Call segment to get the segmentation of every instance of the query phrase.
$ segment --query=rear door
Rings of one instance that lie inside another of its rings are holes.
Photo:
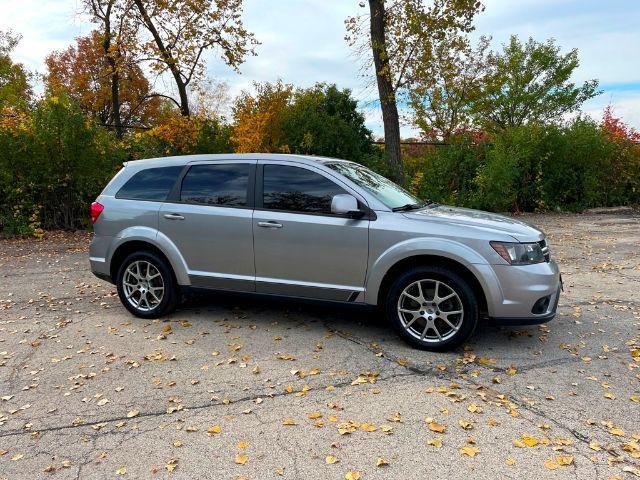
[[[159,214],[159,230],[175,244],[185,260],[192,285],[198,287],[253,291],[255,274],[252,225],[254,180],[256,160],[234,160],[232,161],[200,162],[188,165],[169,199],[161,206]]]
[[[358,220],[332,214],[330,208],[333,195],[349,193],[359,198],[356,194],[320,169],[304,164],[262,161],[258,165],[256,192],[256,209],[254,215],[254,233],[256,277],[256,292],[270,293],[346,301],[356,301],[363,291],[368,259],[368,237],[369,219]]]

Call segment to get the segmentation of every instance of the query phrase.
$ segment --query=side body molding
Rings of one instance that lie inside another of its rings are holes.
[[[437,238],[412,238],[391,246],[380,254],[374,261],[369,270],[366,283],[365,303],[373,305],[377,304],[380,287],[387,272],[397,263],[407,258],[423,255],[429,255],[443,257],[460,263],[473,273],[478,280],[490,305],[493,303],[491,299],[498,299],[500,304],[502,300],[502,292],[497,278],[492,268],[483,257],[466,245],[455,241]]]
[[[114,253],[121,245],[131,241],[144,241],[156,247],[166,256],[170,263],[176,276],[178,284],[183,285],[190,285],[190,280],[187,271],[187,266],[182,256],[172,241],[165,235],[154,228],[143,226],[134,226],[125,229],[119,233],[112,243],[111,248],[107,255],[107,263],[110,264]]]

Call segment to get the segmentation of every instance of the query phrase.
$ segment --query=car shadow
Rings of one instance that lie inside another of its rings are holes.
[[[329,328],[364,344],[390,345],[395,350],[411,352],[421,352],[406,344],[398,337],[388,323],[383,314],[378,308],[359,304],[321,301],[310,299],[218,291],[220,292],[206,292],[188,293],[178,311],[193,311],[201,313],[212,310],[225,310],[231,315],[245,316],[255,322],[255,316],[277,319],[296,317],[309,320],[309,325],[319,329]],[[467,350],[497,354],[502,350],[511,351],[515,348],[532,348],[539,342],[533,332],[534,327],[505,327],[495,326],[485,319],[481,319],[474,334],[467,343],[451,352],[458,355]]]

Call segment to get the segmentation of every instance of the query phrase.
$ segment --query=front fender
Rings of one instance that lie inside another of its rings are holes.
[[[110,250],[107,255],[107,262],[110,265],[114,253],[120,246],[131,241],[142,241],[151,244],[160,250],[169,261],[176,277],[178,284],[183,285],[190,285],[186,262],[173,242],[164,234],[152,228],[143,226],[133,226],[122,231],[115,237]]]
[[[379,255],[372,265],[367,276],[365,296],[365,303],[373,305],[377,304],[380,287],[385,276],[394,265],[403,260],[412,257],[424,255],[443,257],[461,264],[474,274],[483,289],[491,313],[492,300],[501,298],[502,294],[498,280],[492,268],[482,256],[466,245],[455,241],[436,238],[413,238],[393,245]]]

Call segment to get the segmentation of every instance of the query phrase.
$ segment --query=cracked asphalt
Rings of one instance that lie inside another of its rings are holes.
[[[556,319],[543,326],[506,329],[482,324],[468,345],[444,355],[414,350],[401,342],[374,312],[361,309],[218,294],[191,298],[171,317],[149,322],[130,316],[119,303],[114,287],[91,276],[87,255],[90,234],[51,233],[43,240],[1,240],[0,248],[0,478],[136,478],[287,479],[506,478],[545,478],[623,479],[640,477],[640,213],[526,215],[525,219],[542,227],[549,235],[553,253],[561,267],[566,287]]]

